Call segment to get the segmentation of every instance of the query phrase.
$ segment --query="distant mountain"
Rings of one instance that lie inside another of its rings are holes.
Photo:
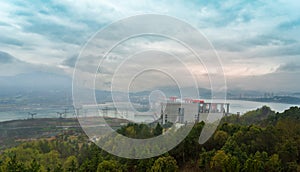
[[[250,101],[263,102],[270,102],[279,103],[294,104],[298,104],[300,103],[300,99],[299,97],[287,96],[273,96],[275,97],[261,98],[249,98],[239,99],[242,100]]]
[[[181,95],[185,97],[196,98],[211,98],[211,91],[210,89],[202,88],[198,88],[198,92],[200,97],[194,94],[196,90],[195,88],[191,87],[184,87],[180,88],[171,86],[168,86],[164,87],[160,87],[155,89],[162,91],[167,97],[171,96],[175,96],[180,97],[182,96],[179,94],[184,94],[186,95]]]
[[[229,89],[228,88],[227,93],[228,98],[234,98],[244,96],[244,97],[251,96],[249,97],[254,96],[252,97],[258,96],[262,96],[264,93],[260,91],[252,90],[235,89],[234,89]]]
[[[36,65],[25,62],[5,52],[1,51],[0,52],[0,76],[11,76],[26,72],[30,72],[34,71],[38,68]]]
[[[295,98],[296,97],[300,98],[300,92],[297,92],[292,94]]]
[[[72,83],[72,78],[69,77],[65,75],[62,75],[44,72],[34,72],[30,73],[26,73],[20,74],[13,76],[1,76],[0,79],[0,86],[1,92],[0,94],[7,93],[25,91],[49,91],[57,89],[71,89]]]
[[[0,52],[0,64],[6,64],[16,62],[20,62],[20,61],[16,59],[16,58],[9,54],[5,52],[1,51]]]

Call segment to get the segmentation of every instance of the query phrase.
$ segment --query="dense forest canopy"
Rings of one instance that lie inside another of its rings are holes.
[[[28,171],[32,172],[43,171],[144,171],[243,171],[300,171],[300,109],[297,107],[293,107],[281,113],[275,112],[268,107],[264,107],[249,112],[242,116],[236,115],[231,115],[223,118],[221,123],[215,133],[205,144],[201,145],[197,142],[203,126],[206,125],[202,122],[195,124],[193,128],[189,134],[180,144],[170,151],[160,156],[147,159],[136,160],[121,158],[111,155],[99,148],[82,133],[63,133],[57,136],[53,139],[40,139],[32,141],[27,141],[18,145],[18,146],[2,150],[0,156],[0,172],[9,171]],[[151,127],[144,124],[128,124],[117,131],[126,136],[134,138],[147,138],[154,137],[161,134],[164,130],[164,126],[157,125]]]

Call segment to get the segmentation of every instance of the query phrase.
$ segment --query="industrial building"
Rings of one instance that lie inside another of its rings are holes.
[[[205,122],[209,119],[214,119],[207,116],[209,115],[213,117],[214,116],[226,115],[229,114],[229,103],[208,103],[198,99],[191,99],[179,100],[175,97],[170,97],[170,99],[166,103],[162,103],[161,106],[161,122],[162,124],[171,123],[182,123],[180,124],[192,123],[201,121],[205,121]]]
[[[85,116],[100,116],[105,117],[120,118],[129,120],[134,122],[151,123],[155,121],[157,122],[161,121],[161,124],[172,123],[178,123],[182,124],[191,123],[202,121],[206,122],[211,119],[213,122],[214,117],[218,117],[229,114],[229,103],[216,103],[204,102],[204,100],[196,99],[186,99],[182,100],[175,97],[169,97],[171,98],[163,103],[158,103],[158,107],[157,112],[143,112],[133,111],[129,103],[118,102],[119,108],[116,108],[114,103],[109,103],[94,105],[85,105],[77,112]]]

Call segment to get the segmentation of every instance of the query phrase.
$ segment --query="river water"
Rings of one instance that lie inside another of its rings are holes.
[[[230,105],[230,113],[235,113],[240,112],[238,113],[243,114],[247,112],[248,111],[254,110],[261,107],[265,105],[269,107],[273,110],[277,112],[282,112],[287,109],[288,109],[292,106],[298,106],[300,105],[290,104],[277,103],[263,102],[246,101],[238,100],[227,100],[227,101]]]

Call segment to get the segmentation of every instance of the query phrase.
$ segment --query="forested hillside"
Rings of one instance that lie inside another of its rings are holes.
[[[0,155],[0,171],[102,171],[206,171],[243,171],[247,172],[258,171],[300,171],[300,109],[297,107],[292,107],[282,113],[275,113],[270,108],[265,107],[249,112],[243,116],[234,115],[223,118],[222,122],[215,133],[208,142],[203,145],[198,144],[198,140],[202,129],[205,124],[202,122],[196,124],[185,140],[172,150],[162,156],[141,160],[134,160],[115,157],[98,148],[95,144],[89,141],[83,133],[72,134],[68,133],[61,134],[51,139],[42,139],[31,141],[27,141],[15,147],[3,150]],[[159,125],[152,127],[142,124],[130,124],[118,130],[119,133],[134,138],[149,138],[161,134],[163,127]]]

